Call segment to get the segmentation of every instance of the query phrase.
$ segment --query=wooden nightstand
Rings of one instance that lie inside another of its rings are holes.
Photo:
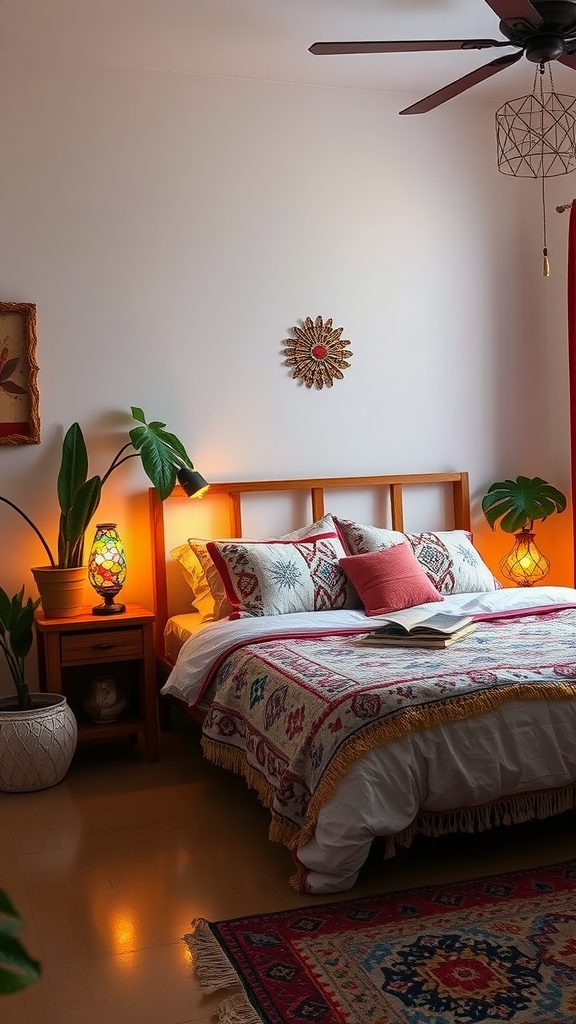
[[[125,613],[107,616],[97,616],[86,606],[79,615],[69,618],[45,618],[41,609],[36,612],[35,619],[40,687],[44,691],[65,694],[78,720],[78,741],[113,737],[141,735],[145,738],[149,761],[158,761],[159,755],[158,706],[153,632],[154,614],[138,604],[127,604]],[[112,674],[127,697],[127,706],[116,722],[93,724],[82,710],[82,699],[91,678],[107,673]]]

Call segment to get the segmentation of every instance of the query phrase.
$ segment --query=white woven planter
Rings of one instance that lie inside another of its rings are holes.
[[[66,774],[76,747],[77,739],[77,722],[64,696],[58,694],[32,693],[34,707],[29,710],[5,710],[14,704],[14,697],[0,697],[0,790],[8,792],[28,792],[48,788],[60,782]]]

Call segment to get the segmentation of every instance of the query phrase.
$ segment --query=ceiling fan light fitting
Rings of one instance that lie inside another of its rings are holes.
[[[547,62],[556,60],[563,56],[566,51],[565,43],[562,37],[556,34],[550,33],[539,34],[528,40],[525,44],[525,55],[528,61],[539,64],[543,62]]]

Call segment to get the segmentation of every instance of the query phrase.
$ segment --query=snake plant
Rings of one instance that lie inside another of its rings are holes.
[[[40,602],[39,599],[34,602],[30,596],[25,602],[24,587],[11,598],[0,586],[0,649],[4,653],[16,690],[19,708],[24,710],[32,708],[32,702],[24,672],[26,658],[32,646],[34,613]]]

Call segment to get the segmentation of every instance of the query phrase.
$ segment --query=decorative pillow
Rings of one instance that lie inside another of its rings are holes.
[[[223,581],[232,610],[230,617],[273,615],[305,611],[333,610],[344,607],[347,599],[347,578],[338,561],[345,553],[337,536],[325,532],[313,538],[298,541],[280,540],[265,542],[226,541],[222,542],[208,542],[207,549]]]
[[[463,530],[403,534],[397,531],[362,525],[351,521],[335,518],[335,522],[344,544],[350,554],[360,554],[387,549],[405,540],[409,541],[418,561],[442,595],[493,591],[502,588],[473,545],[471,533]]]
[[[493,591],[502,588],[473,545],[471,534],[462,530],[432,533],[407,534],[408,539],[420,564],[425,570],[441,594],[475,593]]]
[[[203,622],[218,620],[229,616],[233,609],[227,597],[223,581],[207,550],[208,539],[189,538],[187,542],[171,550],[170,555],[180,565],[186,581],[192,590],[193,596],[193,606],[199,613]],[[338,535],[332,515],[327,514],[315,523],[281,536],[279,540],[303,539],[320,534],[330,534],[338,541]],[[218,543],[248,543],[244,538],[216,538]],[[351,606],[350,598],[346,604]]]
[[[418,561],[410,545],[406,541],[383,550],[357,555],[348,556],[340,560],[340,565],[356,589],[369,616],[380,615],[425,603],[442,601],[443,597],[439,593]]]
[[[334,522],[345,548],[350,555],[361,554],[382,550],[392,546],[406,541],[406,535],[401,532],[372,526],[364,525],[355,522],[334,517]]]
[[[206,540],[190,538],[187,542],[169,551],[170,555],[179,565],[186,581],[192,590],[193,598],[192,605],[199,613],[203,622],[212,621],[227,616],[231,610],[225,596],[225,592],[218,573],[206,550]]]

